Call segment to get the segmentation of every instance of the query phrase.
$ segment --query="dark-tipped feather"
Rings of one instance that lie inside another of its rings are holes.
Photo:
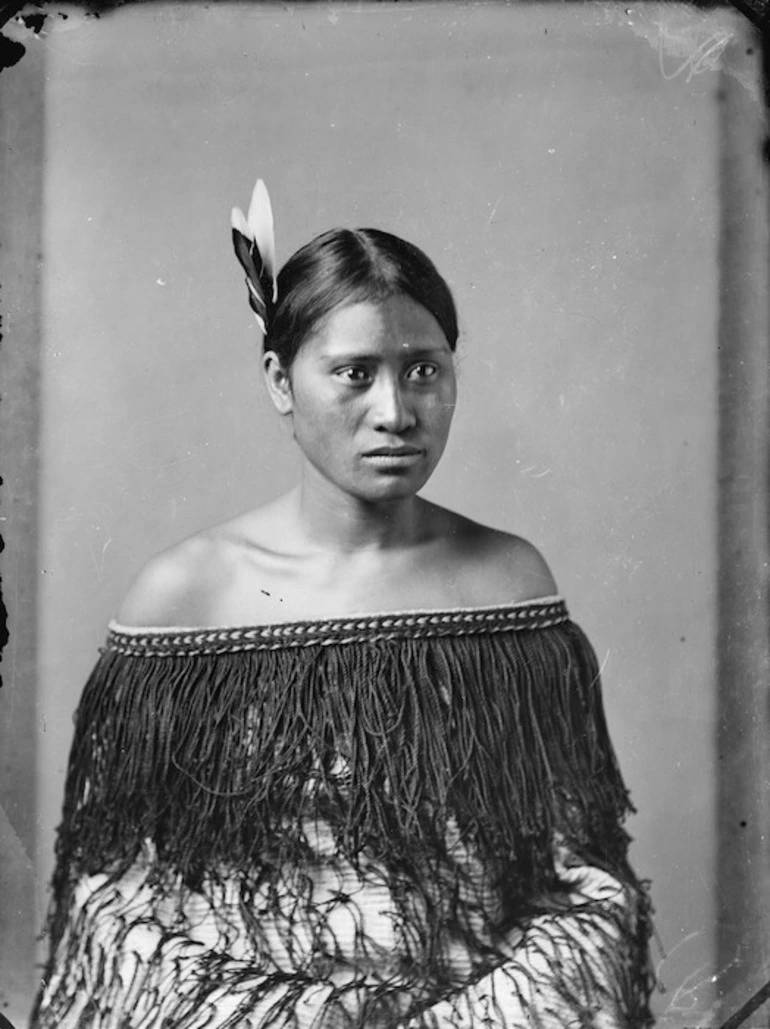
[[[249,293],[249,303],[262,331],[266,334],[277,297],[275,274],[275,245],[273,233],[273,219],[269,196],[262,180],[258,179],[253,192],[247,220],[240,208],[233,208],[231,218],[233,244],[236,255],[246,274],[246,282]]]

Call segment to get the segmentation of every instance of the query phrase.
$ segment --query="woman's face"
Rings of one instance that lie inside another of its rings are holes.
[[[284,386],[285,411],[292,416],[294,436],[307,462],[326,480],[356,498],[371,502],[394,500],[413,495],[425,484],[436,466],[445,447],[456,401],[456,384],[452,351],[437,321],[424,307],[405,295],[397,295],[381,302],[359,302],[334,310],[300,348]]]

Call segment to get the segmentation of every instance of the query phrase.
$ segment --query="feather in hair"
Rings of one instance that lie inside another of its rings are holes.
[[[277,297],[274,225],[269,195],[263,181],[259,178],[254,186],[247,218],[239,208],[233,208],[231,214],[232,239],[236,255],[246,274],[246,282],[249,293],[249,303],[262,332],[266,334],[270,316]]]
[[[272,285],[272,302],[277,301],[277,290],[275,273],[276,263],[274,224],[272,208],[268,192],[263,179],[258,179],[255,184],[250,203],[247,220],[248,225],[252,232],[252,237],[261,256],[266,274],[270,277]]]

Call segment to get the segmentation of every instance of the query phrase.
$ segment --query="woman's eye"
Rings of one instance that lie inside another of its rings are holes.
[[[438,370],[434,364],[422,363],[415,366],[409,371],[408,376],[410,379],[425,380],[432,378],[437,374]]]
[[[350,366],[340,370],[337,374],[346,381],[352,384],[361,384],[367,382],[369,378],[369,374],[366,369],[354,366]]]

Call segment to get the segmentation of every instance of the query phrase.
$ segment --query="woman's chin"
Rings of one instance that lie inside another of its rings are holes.
[[[418,491],[422,488],[423,482],[413,483],[401,480],[394,480],[389,482],[382,482],[365,490],[359,489],[353,493],[359,500],[370,503],[394,502],[408,499],[416,495]]]
[[[311,473],[304,478],[309,485],[314,481],[326,491],[329,487],[360,502],[374,504],[406,500],[416,495],[428,481],[436,463],[421,462],[410,467],[369,466],[363,469],[357,468],[346,473],[330,474],[330,470],[314,465]]]
[[[419,492],[428,480],[429,476],[424,474],[416,475],[380,474],[366,482],[358,482],[349,492],[360,500],[373,503],[404,500],[411,498]]]

